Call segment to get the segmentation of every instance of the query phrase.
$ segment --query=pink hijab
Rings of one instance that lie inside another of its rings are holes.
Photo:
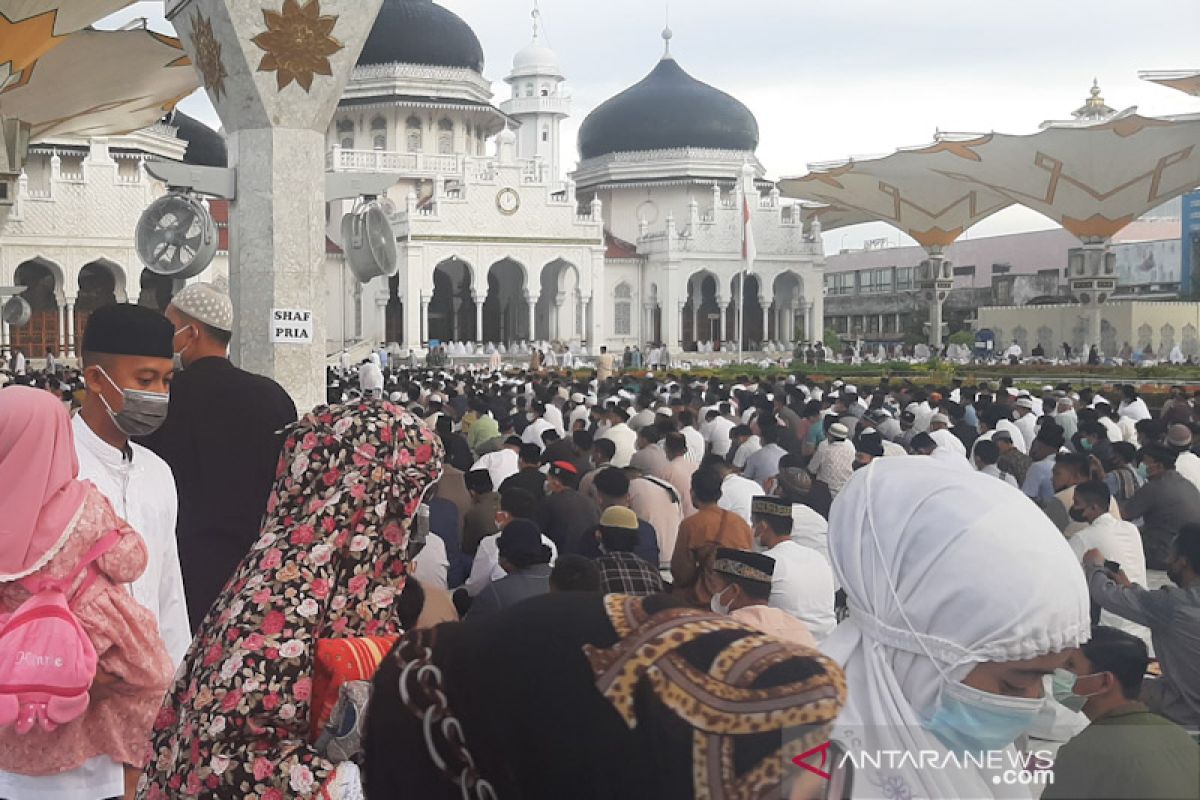
[[[46,565],[61,548],[69,536],[89,487],[77,479],[79,469],[69,417],[61,402],[48,392],[28,387],[11,387],[0,391],[0,510],[0,582],[10,582],[31,574]]]

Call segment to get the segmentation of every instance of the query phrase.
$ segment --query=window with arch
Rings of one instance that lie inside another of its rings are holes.
[[[373,146],[374,150],[385,150],[387,147],[387,123],[383,116],[376,116],[371,123],[371,127]]]
[[[341,148],[346,149],[354,149],[354,139],[355,127],[353,121],[344,118],[337,123],[337,127],[338,141]]]
[[[626,283],[620,283],[614,291],[614,336],[632,336],[632,287]]]
[[[454,124],[450,119],[444,118],[438,122],[438,153],[445,155],[453,153]]]
[[[416,153],[423,151],[423,128],[421,120],[415,116],[410,116],[406,122],[406,146],[407,152]]]
[[[542,142],[550,142],[550,128],[548,125],[544,125],[542,129],[541,136]]]

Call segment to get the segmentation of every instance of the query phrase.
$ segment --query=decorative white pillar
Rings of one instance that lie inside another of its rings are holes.
[[[528,341],[533,342],[535,339],[536,328],[535,330],[537,297],[532,295],[528,295],[526,301],[528,308]]]
[[[65,307],[67,317],[66,324],[66,337],[62,354],[66,358],[75,358],[77,347],[75,308],[76,297],[67,297]]]
[[[474,305],[476,326],[475,329],[475,341],[480,344],[484,344],[483,327],[483,308],[484,304],[478,293],[472,292],[472,300]]]
[[[420,296],[420,341],[423,346],[428,343],[428,304],[429,300],[423,292]]]
[[[237,196],[230,209],[230,290],[240,324],[231,348],[234,361],[244,369],[276,379],[289,391],[301,413],[325,401],[326,327],[325,245],[325,145],[328,126],[383,0],[313,0],[305,5],[281,0],[168,0],[166,11],[227,132],[230,166],[236,169]],[[305,314],[293,333],[275,342],[275,309]]]
[[[718,301],[720,316],[719,340],[724,343],[724,342],[728,341],[727,322],[727,313],[728,305],[725,303],[718,297]]]
[[[762,326],[763,330],[762,335],[760,338],[760,348],[763,346],[761,345],[770,339],[768,322],[769,318],[769,304],[765,303],[762,298],[759,299],[762,318]]]

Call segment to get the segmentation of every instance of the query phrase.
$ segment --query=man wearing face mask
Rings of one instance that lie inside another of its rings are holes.
[[[155,615],[162,640],[175,665],[183,659],[191,640],[175,534],[177,505],[175,484],[169,466],[152,452],[130,441],[130,437],[151,434],[166,418],[172,372],[172,325],[159,314],[140,306],[120,304],[103,307],[92,314],[82,338],[81,357],[86,391],[81,410],[72,422],[80,479],[91,481],[110,502],[117,515],[127,521],[144,539],[148,557],[145,572],[130,586],[135,600]],[[0,794],[9,798],[44,797],[96,800],[125,794],[123,766],[107,757],[96,757],[70,772],[14,783],[15,776],[0,774]]]
[[[780,639],[804,646],[816,648],[817,642],[805,623],[782,610],[768,606],[776,562],[768,556],[748,551],[720,547],[716,553],[711,572],[714,593],[710,601],[710,608],[714,613],[728,615],[734,620]]]
[[[1091,640],[1070,656],[1065,668],[1056,670],[1054,677],[1054,698],[1073,711],[1081,711],[1092,721],[1088,728],[1060,748],[1054,760],[1054,779],[1041,796],[1045,800],[1060,798],[1173,798],[1196,797],[1200,762],[1200,749],[1184,729],[1149,711],[1138,699],[1149,660],[1146,645],[1138,637],[1112,627],[1094,627]]]
[[[170,410],[162,427],[140,441],[166,461],[174,475],[179,501],[177,536],[192,629],[196,630],[214,601],[259,534],[259,528],[283,443],[282,429],[297,421],[296,407],[286,391],[273,380],[241,370],[229,362],[228,350],[234,324],[232,303],[227,293],[212,284],[194,284],[178,292],[164,314],[173,326],[177,373],[172,384]]]

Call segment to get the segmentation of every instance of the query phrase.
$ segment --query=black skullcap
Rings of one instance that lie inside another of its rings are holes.
[[[876,431],[865,431],[857,437],[856,448],[857,452],[864,453],[876,457],[883,457],[884,451],[881,435]]]
[[[114,304],[97,309],[89,317],[82,341],[82,352],[112,355],[128,355],[172,359],[174,355],[173,342],[175,330],[173,324],[157,312],[145,307],[131,304]]]
[[[544,546],[542,542],[542,535],[537,525],[532,521],[525,519],[516,519],[509,523],[501,533],[498,542],[499,555],[510,560],[523,560],[536,557],[542,554]]]
[[[726,548],[719,548],[716,553],[713,568],[715,572],[760,583],[771,584],[775,565],[775,560],[770,556],[749,551]]]
[[[623,470],[612,467],[608,467],[597,472],[593,485],[597,491],[607,497],[616,498],[624,497],[629,493],[630,485],[630,480]]]

